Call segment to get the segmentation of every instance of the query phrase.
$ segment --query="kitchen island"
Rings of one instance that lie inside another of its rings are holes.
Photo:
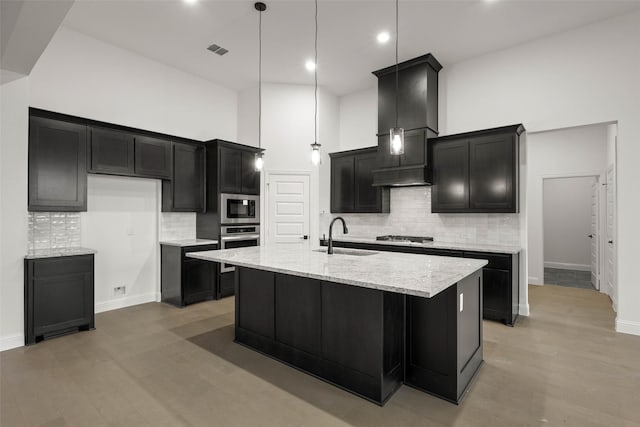
[[[481,269],[487,262],[483,260],[341,249],[331,255],[308,244],[281,244],[226,250],[191,253],[186,256],[236,265],[236,308],[235,341],[304,371],[378,404],[383,405],[403,383],[455,403],[459,402],[482,361],[482,286]]]

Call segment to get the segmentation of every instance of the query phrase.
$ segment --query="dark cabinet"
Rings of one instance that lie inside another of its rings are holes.
[[[107,128],[91,127],[89,130],[89,139],[88,172],[93,173],[125,175],[134,175],[134,136],[130,133]]]
[[[87,127],[83,125],[41,117],[31,116],[29,124],[28,211],[87,211],[87,178],[86,161]]]
[[[171,181],[163,180],[162,185],[162,211],[188,212],[200,212],[204,211],[205,203],[205,182],[204,178],[205,168],[204,147],[193,144],[173,143],[173,170]]]
[[[388,189],[373,186],[373,171],[377,165],[377,147],[368,148],[335,153],[330,153],[331,163],[331,213],[379,213],[389,212],[389,200]]]
[[[217,245],[213,244],[181,247],[165,244],[161,244],[161,301],[181,307],[186,305],[215,298],[218,263],[186,257],[186,253],[218,249]]]
[[[427,137],[434,134],[428,130],[414,130],[405,132],[405,152],[401,155],[392,155],[389,148],[390,143],[388,135],[383,135],[378,137],[378,146],[376,168],[374,171],[374,178],[373,185],[378,186],[396,186],[427,185],[429,177],[427,173],[428,156],[427,147]]]
[[[225,146],[219,147],[220,167],[220,192],[224,193],[245,194],[252,195],[259,194],[260,190],[260,173],[255,170],[255,151],[251,151]]]
[[[171,142],[166,140],[145,136],[135,136],[135,175],[143,177],[166,179],[171,179]]]
[[[519,183],[519,138],[524,129],[522,124],[430,139],[428,146],[431,160],[432,176],[432,213],[517,213],[519,209],[518,189]]]
[[[438,73],[442,66],[430,53],[398,64],[398,87],[396,93],[396,65],[372,72],[378,77],[378,134],[388,134],[391,127],[396,126],[396,94],[397,92],[397,108],[398,126],[408,130],[424,128],[428,128],[437,133],[438,129]]]
[[[25,297],[24,304],[25,322],[25,344],[29,345],[48,338],[80,330],[94,329],[94,255],[90,255],[29,259],[25,259]]]

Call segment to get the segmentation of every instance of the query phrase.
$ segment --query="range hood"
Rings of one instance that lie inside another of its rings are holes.
[[[428,163],[427,138],[438,137],[438,73],[443,67],[430,53],[398,64],[397,117],[397,125],[405,129],[405,153],[401,155],[391,155],[389,145],[389,130],[396,125],[396,65],[372,72],[378,79],[378,152],[377,167],[373,171],[373,186],[391,187],[431,185],[431,173]]]

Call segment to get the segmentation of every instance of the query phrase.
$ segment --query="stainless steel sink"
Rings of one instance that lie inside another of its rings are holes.
[[[354,250],[339,248],[334,248],[332,253],[339,255],[343,255],[364,256],[368,256],[377,254],[379,252],[364,250]],[[320,248],[313,251],[317,252],[327,253],[327,248]]]

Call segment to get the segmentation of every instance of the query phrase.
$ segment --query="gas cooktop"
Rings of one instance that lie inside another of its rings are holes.
[[[384,241],[401,242],[424,243],[431,242],[434,240],[433,237],[410,236],[390,235],[386,235],[384,236],[377,236],[375,240]]]

